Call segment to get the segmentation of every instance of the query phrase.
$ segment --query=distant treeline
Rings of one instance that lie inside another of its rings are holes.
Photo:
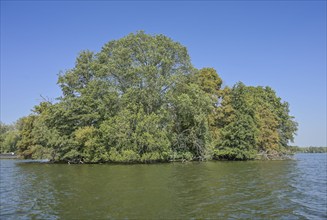
[[[291,146],[289,148],[291,152],[296,153],[327,153],[327,147],[312,147],[314,146],[307,147]]]
[[[277,158],[289,151],[288,143],[293,140],[298,125],[289,113],[289,104],[278,97],[272,87],[248,86],[240,82],[231,87],[223,86],[223,81],[213,68],[196,69],[192,64],[186,48],[180,44],[163,35],[148,35],[141,31],[118,40],[111,41],[104,45],[99,53],[84,51],[77,57],[75,67],[60,74],[57,82],[62,90],[62,96],[55,101],[43,100],[39,105],[35,106],[31,115],[21,118],[12,126],[1,124],[1,152],[16,151],[22,158],[48,158],[54,161],[74,163],[125,162],[143,162],[201,160],[215,159],[220,160],[249,160],[261,158],[270,159]]]

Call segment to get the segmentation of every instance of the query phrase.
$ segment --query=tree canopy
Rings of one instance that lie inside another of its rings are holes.
[[[19,120],[18,127],[12,130],[1,124],[1,151],[6,152],[15,149],[23,158],[36,158],[45,157],[55,161],[62,161],[74,163],[122,162],[144,162],[217,159],[240,160],[256,159],[259,154],[273,154],[285,152],[297,129],[297,124],[289,113],[289,106],[287,102],[283,102],[270,87],[253,87],[238,83],[231,88],[222,86],[222,80],[213,68],[196,69],[192,65],[186,48],[180,44],[163,35],[147,35],[143,31],[106,43],[98,53],[83,50],[77,57],[75,67],[59,75],[58,84],[62,90],[62,96],[55,102],[44,101],[35,107],[32,114]]]

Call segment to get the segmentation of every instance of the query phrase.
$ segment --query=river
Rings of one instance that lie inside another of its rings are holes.
[[[86,165],[50,164],[16,160],[0,160],[0,219],[206,219],[327,219],[327,154],[296,154],[295,160],[289,161],[200,162],[140,165],[122,165],[102,164]]]

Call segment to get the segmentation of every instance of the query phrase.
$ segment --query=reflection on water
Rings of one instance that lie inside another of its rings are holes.
[[[141,165],[75,165],[28,163],[24,161],[10,160],[0,160],[0,219],[59,219],[102,219],[106,218],[123,219],[146,219],[237,218],[317,219],[326,219],[327,191],[326,154],[298,154],[295,161],[260,161],[238,162],[205,162]]]

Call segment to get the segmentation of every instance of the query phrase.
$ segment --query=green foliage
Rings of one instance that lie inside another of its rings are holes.
[[[100,133],[98,129],[92,126],[85,126],[87,127],[82,127],[77,129],[74,133],[74,141],[75,139],[77,146],[78,144],[78,151],[83,153],[82,154],[81,158],[82,157],[84,162],[89,162],[94,163],[99,162],[103,162],[108,160],[108,153],[103,145],[101,145],[100,140]]]
[[[279,152],[283,152],[287,146],[288,142],[293,140],[297,125],[289,114],[288,103],[282,103],[280,98],[278,98],[273,90],[268,87],[247,87],[242,83],[238,83],[230,90],[225,91],[221,105],[217,108],[218,116],[218,125],[221,129],[220,138],[215,155],[215,157],[233,159],[254,159],[257,153],[275,154]],[[239,156],[239,152],[245,152],[244,156]]]
[[[208,115],[211,113],[212,109],[210,97],[203,92],[198,85],[190,83],[191,84],[180,84],[170,95],[171,105],[170,112],[170,116],[172,119],[174,124],[171,132],[171,142],[173,151],[182,152],[192,152],[193,158],[202,159],[206,156],[209,146],[210,146],[211,136],[208,123]]]
[[[195,73],[193,79],[194,83],[198,84],[201,89],[206,93],[210,95],[211,97],[216,98],[219,94],[220,88],[221,90],[222,80],[218,75],[215,69],[211,68],[204,68],[202,69],[201,69]]]
[[[256,158],[257,153],[266,152],[282,151],[293,138],[297,125],[289,114],[288,104],[282,102],[269,87],[248,87],[241,83],[236,84],[233,88],[222,87],[222,80],[213,68],[196,69],[192,66],[186,48],[180,44],[163,35],[148,35],[141,31],[118,40],[111,41],[104,45],[99,53],[84,51],[77,56],[75,67],[59,75],[58,82],[63,94],[55,103],[44,101],[34,108],[34,114],[23,118],[18,123],[16,130],[11,130],[1,124],[1,140],[5,147],[1,147],[2,152],[17,149],[23,158],[48,158],[54,161],[62,161],[72,163],[126,162],[132,163],[137,162],[149,163],[158,161],[193,160],[203,160],[213,158],[235,160],[246,160]]]
[[[4,153],[15,152],[17,151],[17,144],[20,138],[20,134],[17,128],[17,124],[9,125],[3,124],[5,123],[0,122],[0,141],[1,145],[0,149],[0,153]]]
[[[4,148],[4,152],[15,152],[17,149],[17,142],[18,142],[20,137],[19,132],[20,131],[14,130],[7,132],[2,143]]]
[[[236,116],[236,120],[231,123],[222,129],[221,141],[219,145],[215,151],[215,158],[219,159],[238,160],[246,160],[255,158],[257,152],[255,148],[256,144],[256,134],[258,132],[252,117],[248,115],[242,115],[240,114]]]
[[[24,158],[32,158],[32,157],[33,151],[34,153],[33,146],[37,144],[36,143],[35,138],[34,138],[32,133],[34,128],[34,124],[36,120],[37,116],[32,115],[20,119],[20,132],[21,138],[18,142],[17,145],[19,154]]]
[[[327,147],[312,147],[314,146],[306,147],[290,146],[287,148],[293,153],[327,153]]]

